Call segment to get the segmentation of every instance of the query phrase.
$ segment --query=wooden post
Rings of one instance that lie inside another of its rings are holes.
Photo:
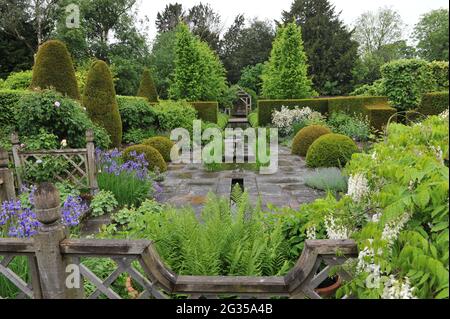
[[[51,183],[44,183],[39,185],[35,193],[35,209],[38,221],[42,224],[34,238],[34,244],[41,284],[42,296],[45,299],[68,299],[68,294],[66,284],[65,262],[63,257],[60,252],[60,244],[66,237],[65,227],[61,224],[60,201],[60,196],[58,191]]]
[[[4,150],[0,148],[0,202],[14,200],[15,198],[15,190],[13,173],[9,170],[9,160],[8,153]]]
[[[22,173],[21,168],[22,164],[20,158],[19,151],[20,153],[20,143],[18,134],[15,132],[11,134],[12,152],[16,175],[17,180],[19,189],[22,187],[22,182],[21,175]]]
[[[89,183],[91,194],[94,195],[98,192],[97,171],[97,169],[95,159],[94,133],[92,129],[88,129],[86,133],[86,140],[87,160],[87,164]]]

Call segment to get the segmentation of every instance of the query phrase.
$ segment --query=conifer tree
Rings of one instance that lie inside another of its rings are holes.
[[[137,96],[147,98],[149,102],[158,102],[158,95],[153,78],[149,69],[145,69],[143,73],[140,85]]]

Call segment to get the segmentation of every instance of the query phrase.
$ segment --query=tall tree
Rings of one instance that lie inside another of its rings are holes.
[[[156,19],[156,25],[158,32],[162,33],[163,32],[172,31],[176,28],[179,23],[185,19],[185,12],[183,9],[182,4],[177,3],[173,4],[168,4],[162,12],[158,12]]]
[[[415,27],[414,32],[414,37],[418,42],[417,46],[419,54],[421,57],[430,61],[437,60],[449,60],[449,13],[448,9],[437,9],[439,10],[434,10],[422,16],[419,22]]]
[[[194,6],[190,9],[186,19],[190,27],[192,33],[200,37],[201,40],[206,42],[213,49],[217,51],[219,46],[219,38],[223,27],[221,23],[221,18],[219,14],[215,13],[209,4],[205,5],[201,3]]]
[[[255,19],[250,22],[249,26],[245,26],[245,19],[243,15],[238,15],[232,25],[225,34],[221,42],[220,56],[227,71],[228,81],[234,84],[238,82],[241,76],[242,71],[245,67],[267,62],[272,48],[272,43],[275,36],[274,30],[270,22]]]
[[[303,44],[301,27],[292,22],[283,27],[279,27],[273,46],[269,62],[265,66],[262,77],[263,81],[262,90],[263,97],[274,99],[295,99],[308,98],[315,94],[312,88],[312,83],[308,76],[308,72],[307,57],[304,51]]]
[[[399,13],[388,7],[378,8],[377,12],[368,11],[360,15],[356,22],[355,27],[354,38],[360,45],[360,49],[362,53],[372,53],[381,49],[382,47],[402,40],[404,24]]]
[[[352,31],[349,31],[339,17],[340,14],[335,12],[335,7],[327,0],[295,0],[292,5],[289,11],[283,11],[283,22],[288,23],[294,21],[302,28],[302,34],[309,65],[309,70],[316,90],[325,95],[333,94],[343,94],[351,91],[352,70],[357,60],[357,50],[358,46],[356,42],[352,40]]]

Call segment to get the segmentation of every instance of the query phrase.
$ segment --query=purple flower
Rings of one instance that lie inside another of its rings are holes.
[[[77,197],[68,196],[68,197],[64,203],[62,209],[62,223],[69,227],[73,227],[79,225],[81,216],[87,211],[87,205],[83,204],[81,198]]]

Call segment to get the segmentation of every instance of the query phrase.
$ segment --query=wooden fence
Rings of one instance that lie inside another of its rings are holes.
[[[74,240],[68,239],[66,230],[61,223],[60,203],[58,191],[53,185],[47,183],[39,186],[35,194],[35,204],[37,217],[41,225],[37,234],[31,239],[0,239],[0,274],[4,276],[20,290],[19,298],[56,299],[83,298],[96,299],[103,296],[112,299],[120,299],[119,294],[111,287],[121,274],[125,273],[141,287],[137,298],[169,298],[174,295],[185,295],[189,298],[206,298],[237,297],[267,298],[274,297],[302,298],[321,299],[316,289],[329,275],[330,267],[344,263],[349,258],[357,257],[357,248],[355,242],[347,240],[306,241],[302,254],[294,268],[285,276],[273,277],[235,277],[183,276],[175,274],[165,266],[158,255],[152,242],[144,240],[90,240],[86,239]],[[87,258],[103,258],[112,259],[118,267],[105,279],[101,279],[82,263]],[[17,256],[24,256],[28,259],[29,275],[28,283],[8,267]],[[67,284],[67,266],[80,270],[80,286],[75,288]],[[96,289],[86,297],[82,284],[88,280]],[[339,274],[342,279],[348,279],[348,275],[343,272]]]
[[[21,143],[17,133],[13,133],[11,137],[12,147],[12,151],[11,155],[0,149],[0,202],[14,198],[13,191],[16,187],[19,189],[23,186],[24,174],[29,170],[34,168],[42,162],[49,158],[56,159],[60,159],[67,165],[62,171],[55,174],[54,179],[62,182],[69,181],[74,185],[80,188],[90,189],[91,193],[95,193],[98,189],[96,174],[97,170],[95,162],[95,155],[94,134],[92,130],[86,131],[86,148],[82,149],[70,149],[52,150],[32,151],[28,152],[22,151]],[[10,166],[14,166],[14,174],[11,174]],[[12,178],[11,176],[15,176],[15,184]]]

